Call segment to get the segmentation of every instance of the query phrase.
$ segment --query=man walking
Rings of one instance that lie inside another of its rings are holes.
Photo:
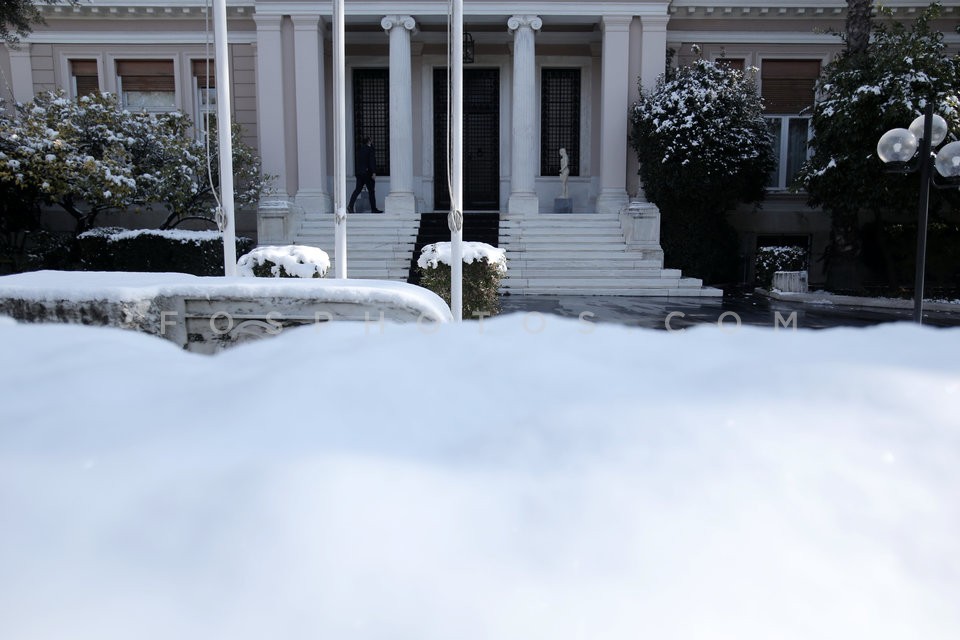
[[[362,144],[356,149],[355,162],[356,186],[350,198],[347,208],[348,213],[354,213],[354,206],[357,198],[365,185],[368,191],[372,213],[383,213],[377,208],[375,194],[376,161],[374,148],[372,144],[372,140],[369,135],[365,135],[362,140]]]

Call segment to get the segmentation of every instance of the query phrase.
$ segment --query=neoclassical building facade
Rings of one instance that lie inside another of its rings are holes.
[[[699,44],[705,57],[756,70],[782,163],[770,183],[771,196],[762,211],[746,210],[732,214],[746,255],[765,238],[806,239],[813,251],[826,242],[828,222],[785,188],[805,155],[814,79],[843,43],[828,31],[843,31],[846,7],[844,0],[520,0],[468,0],[465,4],[464,129],[465,211],[498,211],[508,215],[552,214],[561,189],[559,149],[564,148],[569,159],[568,191],[573,212],[608,214],[623,210],[638,193],[637,164],[628,144],[628,109],[641,90],[652,88],[668,63],[681,64],[692,57],[691,44]],[[239,222],[240,229],[258,230],[261,242],[291,241],[302,221],[331,215],[334,173],[331,2],[296,0],[227,0],[233,116],[260,154],[264,171],[274,177],[271,195]],[[445,0],[387,1],[346,0],[346,171],[352,188],[354,146],[366,134],[372,137],[378,156],[377,199],[388,215],[406,216],[445,210],[449,203],[447,187],[447,88],[449,3]],[[74,96],[90,90],[116,91],[129,108],[184,110],[199,122],[216,101],[216,81],[204,61],[212,57],[212,32],[206,0],[101,0],[76,7],[47,7],[47,24],[36,28],[19,49],[0,48],[1,96],[25,102],[38,91],[59,88]],[[907,20],[927,2],[900,0],[885,3]],[[944,19],[954,25],[960,17],[960,2],[946,1]]]

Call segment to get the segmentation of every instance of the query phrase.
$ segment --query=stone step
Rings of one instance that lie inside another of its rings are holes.
[[[539,266],[519,268],[508,266],[508,278],[525,279],[576,279],[587,278],[592,279],[607,278],[680,278],[682,274],[679,269],[661,269],[657,266],[645,268],[577,268],[555,269],[543,268]]]
[[[588,229],[592,228],[603,229],[617,229],[621,228],[619,220],[581,221],[547,222],[538,222],[522,220],[503,222],[498,227],[502,229],[578,229],[583,228]]]
[[[685,298],[696,297],[713,298],[722,296],[722,290],[710,288],[685,288],[681,289],[661,288],[638,289],[620,288],[607,288],[564,288],[560,289],[548,288],[527,288],[517,294],[528,295],[558,296],[563,295],[598,296],[650,297],[674,297]],[[510,290],[500,290],[505,294],[511,294]]]
[[[531,288],[552,287],[575,288],[599,288],[603,287],[624,289],[631,288],[681,288],[680,278],[640,277],[621,278],[613,277],[594,277],[574,275],[563,277],[552,278],[546,277],[521,278],[512,277],[509,273],[505,281],[512,287],[521,286]]]
[[[512,242],[507,245],[507,255],[522,253],[535,255],[537,259],[549,257],[572,257],[581,252],[589,252],[595,255],[599,253],[609,253],[614,254],[627,253],[627,247],[625,243],[616,244],[612,243],[594,244],[587,242],[528,242]]]
[[[647,268],[658,269],[662,268],[661,260],[639,258],[633,253],[620,253],[615,255],[607,257],[592,259],[546,260],[528,259],[519,254],[512,259],[508,253],[508,269],[513,270],[522,270],[530,268],[550,269],[555,271],[560,270],[570,270],[604,268],[629,269],[638,268]]]

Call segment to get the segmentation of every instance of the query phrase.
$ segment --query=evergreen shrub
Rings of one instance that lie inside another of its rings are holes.
[[[462,296],[463,319],[472,319],[482,315],[495,315],[500,312],[499,288],[506,271],[506,261],[504,252],[487,244],[478,242],[464,242]],[[450,242],[442,242],[425,246],[418,261],[420,277],[420,285],[436,293],[449,305],[451,300]]]
[[[193,231],[127,230],[114,227],[102,227],[80,234],[77,238],[81,269],[92,271],[172,272],[186,273],[201,276],[222,276],[224,259],[222,233],[211,231]],[[237,255],[249,252],[254,246],[253,240],[246,237],[236,237]]]

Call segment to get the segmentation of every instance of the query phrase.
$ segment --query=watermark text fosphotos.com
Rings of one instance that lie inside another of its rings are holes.
[[[225,310],[213,312],[208,318],[191,317],[194,329],[208,330],[212,338],[221,338],[237,331],[255,328],[262,334],[276,335],[289,328],[313,324],[318,331],[338,319],[328,311],[316,311],[312,317],[296,316],[286,316],[274,310],[254,318],[247,315],[238,317]],[[533,335],[542,334],[552,320],[558,320],[559,316],[536,311],[509,314],[519,319],[524,332]],[[365,311],[363,319],[345,319],[341,321],[362,323],[366,334],[383,334],[388,323],[384,311]],[[732,334],[741,330],[744,324],[740,315],[733,311],[723,311],[716,319],[715,324],[723,333]],[[682,333],[688,328],[681,325],[687,315],[681,311],[670,311],[663,319],[663,329],[670,333]],[[159,331],[162,336],[178,326],[183,319],[177,311],[163,310],[161,314]],[[794,331],[798,329],[797,312],[792,312],[785,318],[778,310],[774,315],[771,325],[774,330],[789,329]],[[581,334],[591,334],[600,322],[592,311],[583,311],[576,318]],[[433,334],[439,332],[443,325],[422,314],[414,322],[423,334]],[[486,312],[476,312],[469,324],[474,325],[479,334],[484,332],[486,320],[492,316]],[[697,325],[714,324],[708,321],[699,321]]]

